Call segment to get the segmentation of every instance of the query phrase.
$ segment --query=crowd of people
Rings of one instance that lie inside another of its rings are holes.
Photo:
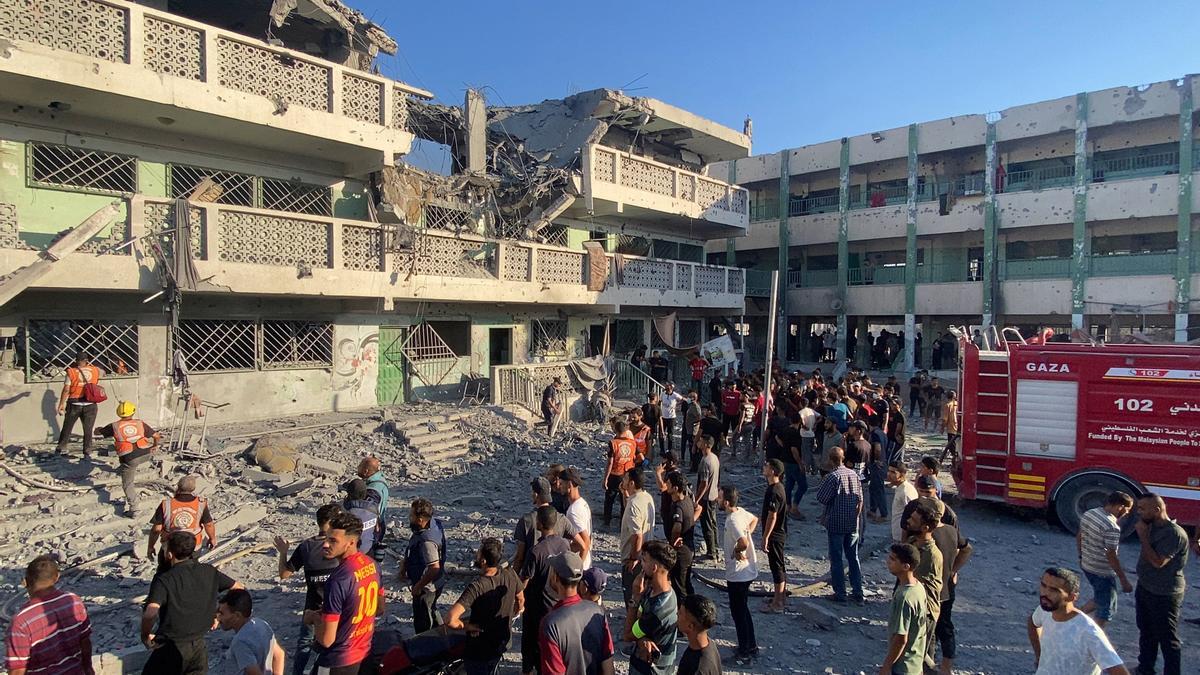
[[[305,594],[295,649],[282,648],[270,623],[253,614],[253,596],[239,582],[197,558],[197,552],[217,545],[218,527],[191,477],[183,479],[152,515],[146,555],[159,563],[142,607],[141,640],[151,651],[145,673],[205,673],[208,660],[207,634],[217,626],[235,634],[228,654],[241,673],[353,675],[379,659],[388,673],[389,655],[372,654],[377,618],[385,615],[387,591],[410,598],[413,635],[444,627],[462,633],[465,673],[495,673],[511,644],[513,623],[521,620],[520,658],[522,673],[612,673],[615,658],[627,656],[630,673],[720,674],[723,661],[752,668],[759,657],[751,588],[765,566],[772,588],[757,613],[778,614],[789,607],[787,545],[793,523],[815,518],[827,535],[830,590],[823,600],[836,604],[867,603],[859,551],[868,522],[887,527],[891,541],[885,566],[896,581],[890,598],[887,643],[862,660],[880,662],[880,674],[952,673],[957,649],[953,610],[960,573],[974,552],[957,514],[944,500],[938,476],[947,457],[954,461],[958,418],[954,393],[919,372],[910,383],[908,412],[894,376],[878,383],[857,369],[835,382],[818,371],[789,373],[775,366],[768,393],[765,372],[710,380],[707,388],[649,393],[646,403],[614,414],[601,482],[589,485],[578,468],[555,464],[530,480],[530,508],[518,521],[509,542],[487,537],[476,546],[476,574],[443,615],[438,604],[447,585],[447,529],[429,498],[408,504],[409,533],[396,584],[382,576],[389,490],[378,458],[363,458],[341,501],[317,508],[314,533],[296,544],[276,537],[279,578],[303,574]],[[1161,652],[1166,675],[1181,673],[1178,628],[1189,542],[1158,496],[1113,493],[1104,505],[1085,514],[1078,541],[1080,563],[1095,599],[1077,610],[1081,579],[1074,571],[1056,567],[1045,570],[1028,628],[1038,673],[1127,672],[1103,630],[1116,613],[1117,589],[1133,591],[1118,557],[1120,521],[1137,503],[1140,550],[1135,606],[1140,637],[1139,673],[1152,673]],[[14,615],[8,640],[8,668],[13,674],[90,673],[91,631],[85,607],[78,597],[57,587],[60,567],[50,556],[38,556],[25,571],[30,601]],[[717,564],[736,637],[735,651],[723,658],[708,632],[719,620],[715,601],[695,588],[693,566],[699,560]],[[910,468],[906,453],[910,415],[949,437],[941,458],[929,455]],[[723,465],[741,461],[762,467],[762,504],[747,504],[746,492],[728,480]],[[112,429],[120,457],[155,448],[154,432],[143,425]],[[619,560],[600,560],[593,552],[598,526],[618,538]],[[609,618],[604,597],[611,576],[619,577],[622,613]],[[602,525],[595,524],[586,494],[603,495]],[[819,512],[803,500],[813,486]]]

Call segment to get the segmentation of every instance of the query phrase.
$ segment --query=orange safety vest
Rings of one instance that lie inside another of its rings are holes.
[[[71,367],[67,367],[67,375],[69,383],[68,399],[81,399],[83,396],[85,384],[98,384],[100,376],[99,369],[94,366],[88,365],[81,368]]]
[[[613,466],[612,475],[617,476],[622,475],[635,467],[635,455],[637,451],[637,445],[635,439],[627,437],[615,437],[610,443],[613,455]]]
[[[162,500],[163,524],[167,534],[182,531],[192,533],[196,538],[196,545],[197,549],[201,546],[203,539],[203,530],[200,520],[207,506],[207,501],[202,498],[197,498],[193,501],[182,501],[173,497]]]
[[[151,446],[151,440],[146,437],[144,424],[141,420],[127,419],[113,423],[113,435],[115,443],[115,447],[118,457],[124,456],[136,449],[144,449]]]
[[[648,444],[651,430],[649,426],[643,426],[643,428],[634,434],[634,438],[636,445],[637,453],[639,462],[646,457],[648,449]]]

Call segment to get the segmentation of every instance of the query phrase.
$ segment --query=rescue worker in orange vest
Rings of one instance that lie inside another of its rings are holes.
[[[132,402],[122,400],[117,407],[118,420],[97,430],[97,434],[103,437],[114,439],[114,447],[119,463],[119,471],[126,500],[126,515],[131,518],[138,518],[139,495],[136,489],[135,478],[137,467],[149,461],[151,455],[161,442],[161,435],[143,421],[134,419],[136,408]]]
[[[610,527],[613,503],[617,498],[621,498],[621,512],[624,512],[624,499],[620,492],[621,479],[637,462],[638,447],[637,442],[629,429],[628,423],[623,419],[619,418],[613,421],[614,437],[610,442],[609,457],[603,482],[605,489],[604,518],[605,527]]]
[[[80,352],[76,358],[75,365],[67,367],[65,378],[58,405],[58,413],[64,415],[56,450],[59,455],[64,453],[77,419],[82,420],[83,430],[83,453],[85,458],[90,458],[93,444],[93,430],[97,415],[97,404],[86,401],[84,397],[85,386],[89,384],[98,384],[102,373],[99,367],[91,363],[91,355],[86,352]]]
[[[207,535],[210,550],[217,546],[215,523],[209,511],[207,500],[196,495],[196,476],[185,476],[178,483],[173,496],[162,501],[152,518],[147,551],[147,558],[154,557],[156,545],[160,539],[173,532],[182,531],[192,534],[196,539],[196,551],[200,551],[203,540]],[[169,568],[161,551],[159,551],[159,571]]]

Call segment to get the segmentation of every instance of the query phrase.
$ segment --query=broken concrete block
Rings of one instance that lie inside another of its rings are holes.
[[[218,532],[226,535],[240,529],[261,522],[268,514],[264,507],[257,505],[245,505],[233,513],[218,520],[216,524]]]
[[[223,455],[240,454],[249,450],[255,445],[255,441],[231,441],[225,444],[221,451],[216,454]]]
[[[254,481],[265,481],[277,483],[285,479],[282,475],[248,467],[241,471],[241,476]]]
[[[276,497],[284,497],[297,494],[312,487],[315,482],[312,478],[295,480],[277,487],[275,494]]]
[[[335,477],[340,477],[345,471],[345,466],[340,463],[317,458],[307,454],[297,454],[297,465],[315,473]]]

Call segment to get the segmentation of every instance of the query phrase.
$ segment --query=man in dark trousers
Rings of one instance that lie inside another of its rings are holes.
[[[532,548],[521,571],[521,576],[525,583],[524,589],[526,601],[523,623],[521,653],[522,657],[522,673],[534,673],[541,659],[538,642],[539,630],[542,620],[558,599],[550,589],[549,578],[552,573],[551,559],[571,551],[570,542],[557,534],[559,515],[551,506],[542,506],[537,510],[536,524],[541,540]]]
[[[409,541],[406,558],[400,564],[411,587],[414,632],[420,634],[441,623],[436,604],[445,582],[443,563],[445,558],[446,540],[442,523],[433,517],[434,511],[432,503],[426,498],[415,499],[410,507],[409,523],[412,534]]]
[[[67,367],[57,410],[64,417],[56,449],[57,454],[64,454],[77,419],[83,423],[83,456],[90,459],[93,445],[93,429],[97,414],[97,403],[88,400],[85,394],[89,386],[97,386],[103,370],[91,363],[91,354],[81,351],[77,356],[74,366]]]
[[[207,635],[212,629],[220,594],[233,588],[243,588],[240,584],[211,565],[195,561],[192,557],[196,546],[195,536],[187,532],[177,531],[167,536],[165,544],[165,557],[170,566],[168,570],[155,576],[151,583],[141,621],[140,632],[142,643],[152,651],[142,671],[144,675],[203,675],[208,669]]]
[[[316,515],[318,534],[299,543],[289,558],[289,541],[277,535],[274,541],[278,554],[278,572],[280,580],[286,580],[298,571],[303,571],[306,591],[304,606],[304,611],[319,611],[323,604],[325,583],[331,574],[340,564],[340,560],[324,558],[322,547],[332,518],[344,511],[338,504],[329,504],[318,508]],[[292,668],[292,675],[305,675],[310,658],[314,652],[314,638],[313,627],[302,622]]]
[[[1141,551],[1137,566],[1138,581],[1135,593],[1136,623],[1139,630],[1139,652],[1137,673],[1153,674],[1159,651],[1163,652],[1163,675],[1180,675],[1182,651],[1178,628],[1181,607],[1186,585],[1183,572],[1188,556],[1188,537],[1182,527],[1168,517],[1164,501],[1158,494],[1146,493],[1139,498],[1137,506],[1139,515],[1136,530],[1141,546]]]
[[[546,425],[546,432],[548,436],[553,436],[556,430],[558,417],[560,412],[559,393],[563,383],[561,377],[556,377],[551,384],[543,390],[541,398],[541,412]]]
[[[499,539],[485,538],[476,554],[476,565],[480,575],[470,583],[447,613],[446,626],[454,630],[465,630],[468,635],[464,655],[464,671],[466,675],[494,675],[511,639],[512,619],[523,612],[523,582],[511,568],[500,568],[504,547]],[[464,615],[470,616],[467,621],[462,620]]]

